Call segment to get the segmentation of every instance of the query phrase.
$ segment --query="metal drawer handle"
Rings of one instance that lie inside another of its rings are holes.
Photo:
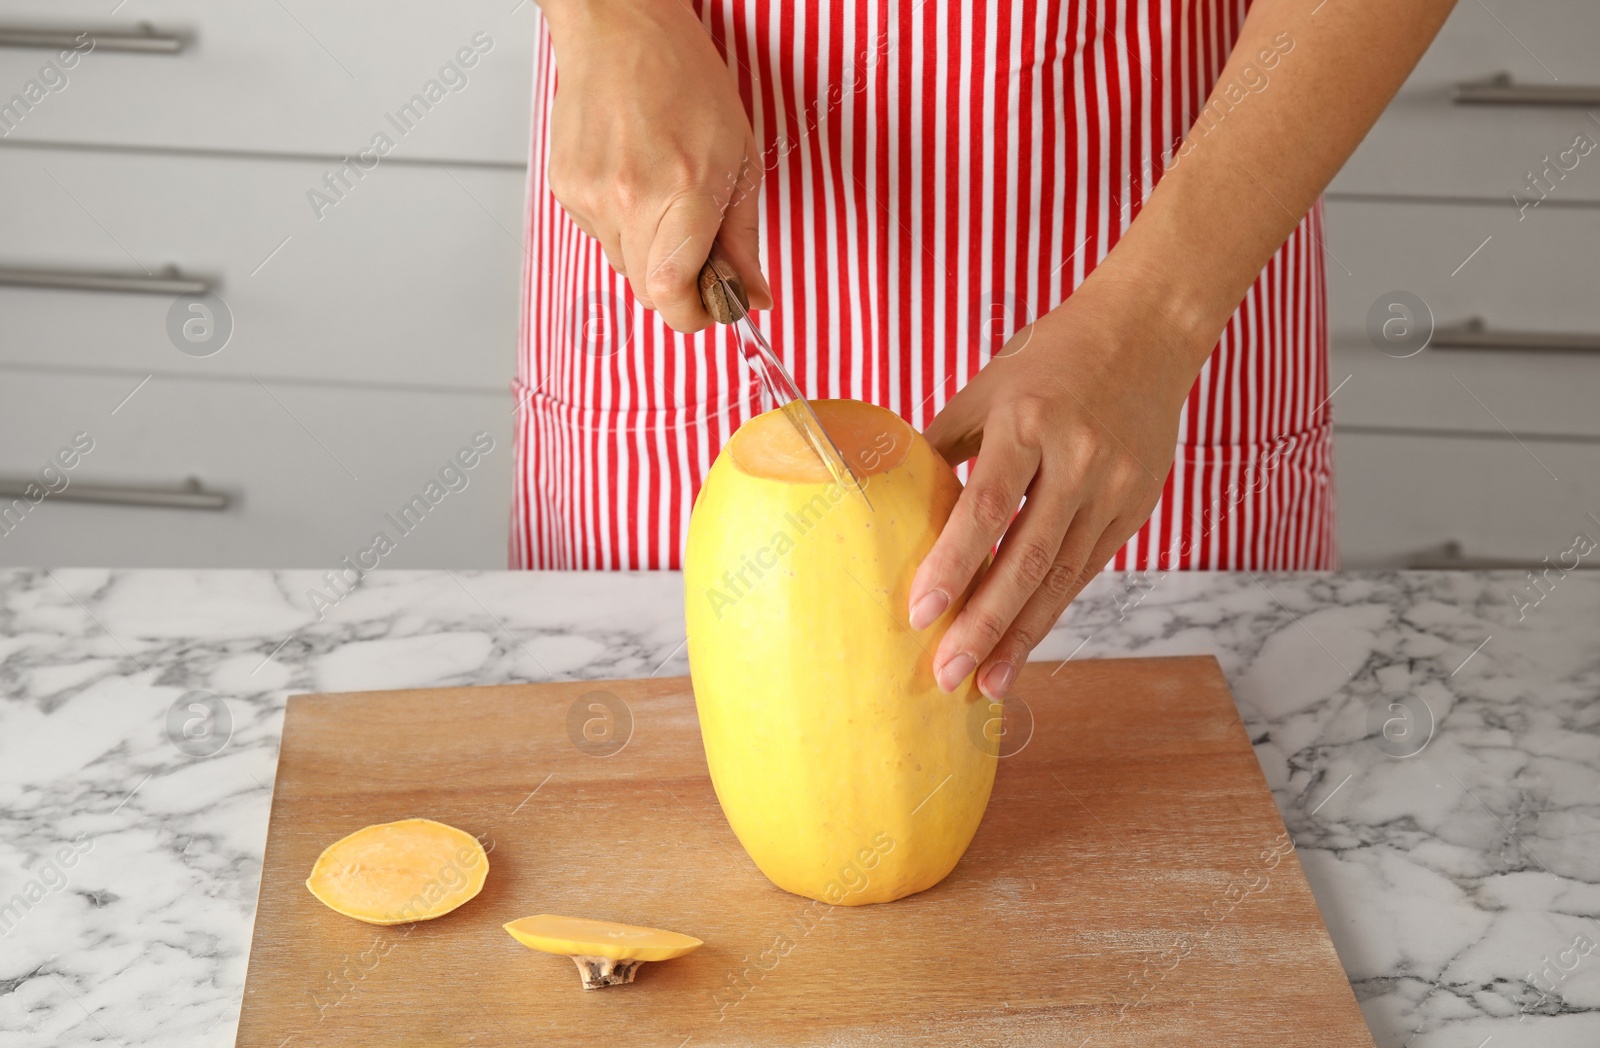
[[[1484,80],[1458,83],[1455,88],[1455,103],[1461,105],[1585,106],[1600,105],[1600,85],[1566,85],[1516,84],[1510,74],[1501,72]]]
[[[1450,540],[1437,547],[1415,552],[1407,557],[1405,567],[1411,570],[1467,570],[1482,571],[1497,570],[1540,571],[1553,567],[1549,563],[1528,559],[1502,558],[1466,555],[1460,540]],[[1584,563],[1581,559],[1573,569],[1556,565],[1558,570],[1591,570],[1600,567],[1600,563]]]
[[[1507,350],[1529,352],[1565,352],[1600,353],[1600,334],[1576,334],[1545,332],[1491,331],[1481,318],[1474,317],[1457,324],[1441,326],[1436,328],[1428,344],[1431,349],[1456,350]]]
[[[177,54],[184,50],[188,42],[187,36],[170,33],[158,33],[147,23],[140,23],[133,32],[123,30],[104,32],[63,29],[52,30],[0,27],[0,47],[51,49],[74,49],[81,46],[83,38],[87,37],[93,41],[95,50],[163,54]]]
[[[47,495],[50,500],[73,501],[118,505],[218,511],[226,509],[233,498],[227,493],[204,490],[198,478],[190,477],[180,488],[170,488],[72,483],[60,492]],[[0,480],[0,499],[26,498],[25,489],[40,486],[36,479]]]
[[[90,291],[190,295],[205,294],[211,290],[210,282],[200,278],[182,277],[176,267],[168,266],[159,275],[103,273],[12,268],[0,267],[0,286],[8,286]]]

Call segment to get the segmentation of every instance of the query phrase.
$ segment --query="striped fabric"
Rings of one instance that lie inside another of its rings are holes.
[[[696,0],[702,19],[734,70],[763,153],[762,248],[778,308],[757,317],[807,396],[869,399],[923,428],[1017,328],[1061,302],[1118,240],[1214,85],[1246,12],[1243,1],[1089,0],[1085,2],[934,0]],[[547,190],[548,116],[557,71],[543,35],[535,77],[526,277],[518,379],[517,466],[510,559],[514,568],[678,568],[692,500],[719,449],[741,423],[763,409],[762,396],[725,328],[680,337],[635,303],[596,243],[575,228]],[[1111,568],[1327,569],[1335,566],[1320,203],[1273,258],[1233,317],[1187,399],[1173,471],[1151,519],[1115,556]]]

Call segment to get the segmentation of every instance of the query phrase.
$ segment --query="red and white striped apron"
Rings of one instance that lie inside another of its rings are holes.
[[[1019,326],[1057,306],[1118,241],[1215,83],[1246,14],[1245,0],[773,0],[695,0],[703,22],[735,72],[767,169],[761,195],[763,256],[778,308],[757,318],[808,397],[854,397],[889,407],[922,429]],[[521,568],[678,569],[692,501],[717,452],[742,422],[763,410],[762,394],[726,328],[681,337],[637,304],[598,246],[570,222],[545,185],[556,64],[541,29],[535,72],[526,269],[518,378],[517,457],[510,563]],[[1186,400],[1174,466],[1152,517],[1108,565],[1116,569],[1326,569],[1335,567],[1320,202],[1274,256],[1232,318]]]

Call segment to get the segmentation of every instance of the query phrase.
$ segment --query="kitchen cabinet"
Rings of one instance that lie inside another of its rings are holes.
[[[1527,175],[1559,161],[1563,168],[1547,195],[1551,201],[1600,203],[1600,152],[1562,158],[1580,135],[1600,144],[1600,64],[1594,53],[1600,37],[1600,6],[1586,0],[1546,0],[1533,4],[1515,4],[1502,0],[1460,3],[1380,120],[1331,186],[1339,194],[1469,197],[1509,203],[1514,192],[1522,201],[1539,197],[1528,188]]]
[[[526,165],[535,5],[507,0],[345,0],[333,5],[294,0],[142,0],[126,6],[80,0],[9,0],[0,11],[0,34],[47,30],[75,37],[147,34],[176,40],[178,51],[118,51],[113,41],[83,54],[56,88],[57,74],[41,73],[59,49],[0,47],[0,100],[37,78],[49,89],[43,100],[15,121],[6,141],[164,150],[343,157],[369,147],[380,132],[394,139],[393,159],[493,163],[513,168]]]
[[[0,563],[331,567],[369,545],[374,533],[481,431],[496,449],[382,560],[386,566],[498,567],[505,563],[512,469],[511,431],[535,10],[528,2],[302,4],[293,0],[148,0],[126,6],[18,0],[0,12],[0,287]],[[77,433],[92,434],[96,448],[74,465],[62,494],[14,501]],[[62,59],[61,48],[21,46],[56,34],[95,42]],[[178,508],[190,483],[226,509]],[[117,488],[118,503],[71,500],[94,488]]]
[[[221,347],[191,346],[168,331],[175,295],[0,286],[0,313],[6,317],[0,364],[242,377],[253,373],[374,384],[506,391],[514,368],[521,266],[522,172],[476,167],[378,166],[318,219],[306,200],[308,189],[319,184],[327,165],[308,160],[117,154],[32,149],[0,151],[0,191],[31,206],[0,212],[0,265],[27,270],[121,273],[136,278],[174,266],[182,276],[206,279],[231,316],[232,334]]]
[[[1526,567],[1541,572],[1549,565],[1594,568],[1597,557],[1581,556],[1585,543],[1572,550],[1579,535],[1600,543],[1600,440],[1584,442],[1523,437],[1520,442],[1497,435],[1375,430],[1341,432],[1336,441],[1335,484],[1341,552],[1348,561],[1371,567],[1476,565],[1487,568]],[[1359,498],[1359,512],[1350,507],[1350,491]]]
[[[1423,566],[1540,567],[1564,552],[1576,533],[1600,534],[1600,303],[1600,64],[1591,53],[1600,33],[1600,8],[1573,0],[1519,6],[1487,0],[1457,6],[1434,44],[1326,195],[1326,236],[1338,519],[1342,562],[1348,568]]]
[[[230,502],[220,511],[74,502],[48,495],[30,509],[27,498],[0,500],[0,557],[9,565],[257,567],[282,565],[329,570],[373,547],[376,533],[385,532],[395,548],[376,557],[383,567],[503,566],[512,472],[511,398],[497,393],[371,387],[353,384],[159,375],[143,380],[125,375],[13,370],[5,376],[6,411],[0,413],[0,475],[59,486],[118,485],[154,491],[176,489],[192,476]],[[83,433],[93,448],[64,470],[57,455]],[[456,456],[468,448],[469,469]]]
[[[1510,439],[1507,433],[1600,438],[1600,302],[1595,278],[1600,272],[1600,209],[1541,210],[1522,220],[1500,205],[1384,202],[1335,200],[1327,203],[1331,381],[1344,383],[1334,400],[1336,423],[1342,427],[1395,427],[1425,431],[1468,431]],[[1410,323],[1432,327],[1435,337],[1420,351],[1368,335],[1368,315],[1399,324],[1401,314],[1390,309],[1395,291],[1414,295],[1428,307]],[[1529,349],[1551,335],[1570,338],[1570,349]],[[1474,339],[1463,338],[1475,320],[1482,325]],[[1467,263],[1460,264],[1486,238],[1491,238]]]

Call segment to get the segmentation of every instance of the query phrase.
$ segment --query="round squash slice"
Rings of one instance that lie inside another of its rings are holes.
[[[543,914],[512,921],[503,927],[523,945],[542,952],[570,957],[578,967],[584,988],[589,989],[632,982],[642,962],[668,960],[691,952],[702,944],[702,940],[670,931],[598,920]]]
[[[393,925],[433,919],[447,914],[476,896],[482,888],[488,871],[487,854],[477,839],[462,830],[432,820],[416,818],[369,826],[343,838],[326,848],[317,860],[306,883],[313,896],[338,913],[375,925]]]

